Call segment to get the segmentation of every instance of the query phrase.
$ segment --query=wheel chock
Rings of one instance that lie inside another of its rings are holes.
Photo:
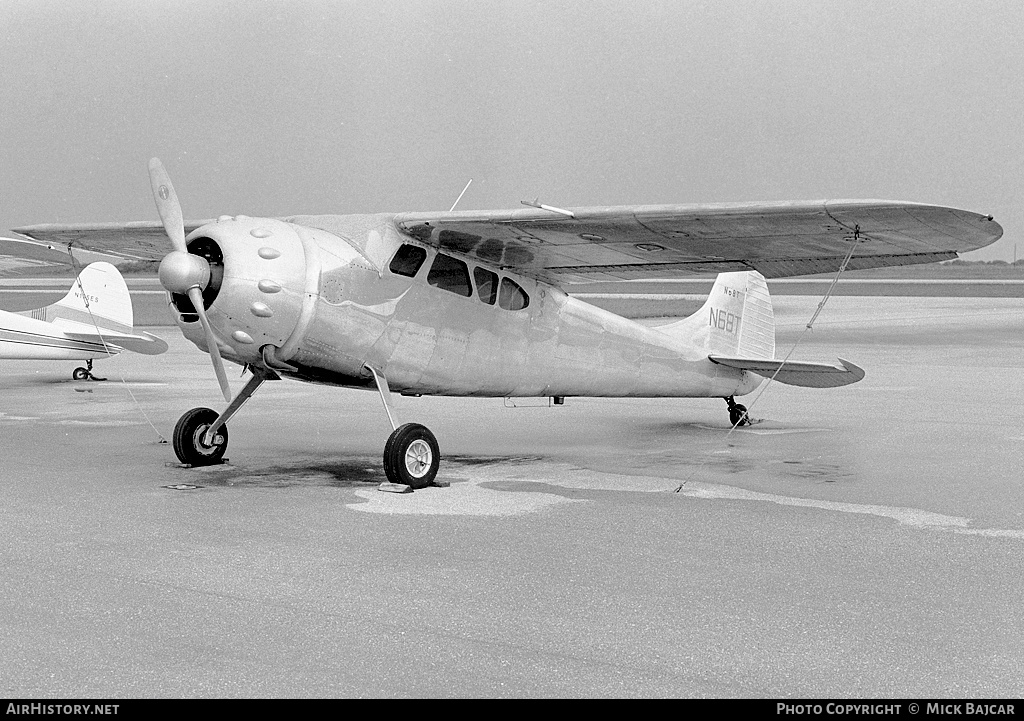
[[[413,489],[408,485],[389,482],[382,482],[378,488],[379,491],[393,493],[411,493]]]

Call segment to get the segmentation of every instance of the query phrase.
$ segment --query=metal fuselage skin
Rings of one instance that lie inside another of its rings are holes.
[[[57,328],[50,322],[6,311],[0,311],[0,359],[67,360],[88,360],[116,355],[120,350],[109,345],[105,349],[104,344],[72,338]]]
[[[333,385],[374,388],[372,368],[385,376],[392,391],[408,394],[491,397],[564,396],[625,397],[726,397],[748,393],[760,384],[760,377],[709,362],[707,350],[682,337],[641,325],[573,298],[556,287],[456,253],[445,253],[469,264],[470,276],[477,265],[519,283],[530,299],[523,310],[507,310],[481,301],[475,289],[469,298],[426,282],[436,250],[397,231],[390,214],[335,216],[301,216],[283,220],[245,217],[225,218],[195,230],[188,238],[190,245],[203,238],[213,240],[223,257],[223,276],[207,311],[223,356],[238,363],[270,367],[284,377]],[[428,256],[413,278],[389,271],[391,259],[402,245],[422,246]],[[171,307],[185,336],[207,351],[199,321],[180,300]],[[274,363],[268,363],[263,347],[272,345]]]

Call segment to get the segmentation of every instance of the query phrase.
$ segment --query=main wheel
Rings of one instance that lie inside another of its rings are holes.
[[[751,421],[747,413],[746,407],[740,404],[734,404],[730,406],[730,421],[733,426],[739,426],[750,425]]]
[[[89,371],[83,367],[79,367],[73,370],[73,379],[79,381],[85,380],[89,378]]]
[[[228,439],[228,432],[225,424],[215,434],[212,445],[206,445],[203,440],[206,433],[219,415],[209,408],[195,408],[182,415],[173,431],[173,448],[180,462],[194,466],[214,465],[220,462],[226,450]]]
[[[434,435],[425,427],[419,424],[409,423],[398,428],[390,435],[384,450],[383,463],[386,476],[393,483],[407,485],[415,489],[420,489],[432,484],[439,467],[440,457],[438,445]]]

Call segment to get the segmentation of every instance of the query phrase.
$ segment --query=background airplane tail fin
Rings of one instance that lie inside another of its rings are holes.
[[[106,262],[95,262],[85,267],[80,273],[66,296],[56,303],[32,312],[34,317],[51,322],[63,331],[95,333],[96,329],[121,333],[132,333],[134,320],[132,303],[126,283],[116,267]]]
[[[719,274],[707,299],[699,311],[688,318],[660,327],[660,331],[675,335],[686,335],[696,345],[712,355],[734,356],[755,359],[773,359],[775,351],[775,326],[772,304],[766,281],[762,275],[754,270]]]

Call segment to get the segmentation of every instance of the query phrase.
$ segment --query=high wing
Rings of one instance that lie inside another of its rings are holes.
[[[854,244],[848,270],[943,261],[987,245],[1002,237],[1002,227],[989,216],[943,206],[876,200],[596,207],[565,210],[525,209],[490,211],[414,212],[387,216],[401,233],[438,248],[470,255],[484,262],[555,283],[644,278],[665,278],[757,269],[767,279],[836,271]],[[134,222],[121,224],[35,225],[14,231],[41,242],[136,260],[160,260],[167,252],[166,238],[160,222]],[[279,219],[334,230],[344,221],[345,216],[299,216]],[[186,233],[212,220],[185,222]]]
[[[1003,228],[989,216],[942,206],[877,200],[827,201],[557,209],[525,209],[510,211],[472,211],[399,214],[394,221],[402,232],[440,248],[465,253],[497,265],[548,280],[566,282],[673,277],[754,269],[769,278],[837,271],[854,243],[849,270],[942,261],[989,244],[1001,237]]]

